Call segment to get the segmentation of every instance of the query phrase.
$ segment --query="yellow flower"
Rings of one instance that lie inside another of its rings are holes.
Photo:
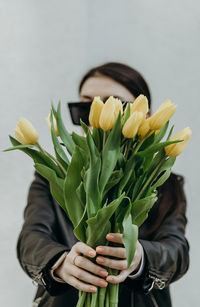
[[[139,127],[138,132],[137,134],[141,137],[139,138],[143,139],[147,134],[147,133],[150,129],[149,123],[149,119],[145,119],[145,121],[144,119]],[[153,134],[153,131],[152,132]]]
[[[112,96],[110,97],[109,97],[103,106],[100,116],[99,121],[100,126],[104,131],[111,130],[113,127],[120,111],[122,114],[123,109],[122,108],[122,104],[120,100]]]
[[[99,120],[103,106],[104,106],[104,104],[99,96],[95,96],[97,97],[94,97],[90,110],[89,117],[89,122],[92,127],[96,128],[100,128]]]
[[[168,99],[162,104],[161,105],[158,109],[149,119],[150,128],[153,130],[159,130],[171,117],[174,113],[176,108],[176,105],[171,102],[172,101]]]
[[[57,123],[55,118],[53,114],[53,123],[55,131],[57,136],[59,136],[59,133],[57,127]],[[49,113],[48,117],[45,118],[46,121],[48,125],[50,130],[51,130],[51,126],[50,115]]]
[[[124,137],[128,138],[132,138],[137,134],[138,130],[138,129],[140,125],[143,120],[144,116],[142,112],[133,112],[131,116],[130,116],[126,122],[123,127],[122,132],[124,136]]]
[[[148,104],[148,100],[147,97],[141,94],[141,95],[138,96],[135,100],[131,106],[130,110],[130,114],[133,114],[131,113],[138,111],[136,112],[141,112],[145,115],[143,116],[146,117],[146,115],[149,110]]]
[[[20,142],[23,144],[36,144],[38,140],[39,136],[37,132],[33,126],[28,120],[24,118],[20,118],[20,119],[17,124],[15,131],[15,136],[18,140]]]
[[[182,140],[182,142],[172,144],[165,147],[165,151],[168,156],[175,157],[181,154],[184,149],[190,138],[192,133],[190,127],[186,127],[186,128],[180,131],[168,141]]]

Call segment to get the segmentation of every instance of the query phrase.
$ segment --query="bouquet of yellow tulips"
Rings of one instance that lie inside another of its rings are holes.
[[[177,107],[169,100],[165,101],[152,116],[147,118],[148,108],[148,102],[145,96],[141,95],[132,103],[127,103],[124,112],[122,102],[118,99],[111,97],[104,104],[100,97],[95,97],[91,106],[89,120],[92,130],[84,122],[80,122],[86,136],[81,136],[75,133],[69,134],[64,125],[61,114],[61,104],[58,104],[57,110],[52,106],[49,122],[51,129],[51,134],[55,152],[55,157],[46,152],[38,142],[38,135],[31,123],[24,119],[19,120],[15,133],[16,139],[10,136],[13,147],[6,150],[19,149],[29,155],[34,161],[36,171],[49,181],[51,193],[64,210],[74,226],[74,235],[81,241],[95,248],[99,245],[106,245],[106,234],[110,232],[121,232],[123,236],[123,242],[126,249],[127,262],[129,267],[134,257],[138,235],[138,229],[148,216],[149,211],[155,203],[157,196],[157,188],[165,182],[170,175],[171,170],[176,158],[183,150],[191,135],[191,129],[187,127],[171,138],[173,126],[163,141],[168,129],[169,120]],[[118,303],[118,284],[108,284],[107,288],[99,288],[96,293],[80,292],[77,306],[92,307],[116,307]],[[119,274],[116,270],[109,269],[110,274]],[[66,151],[70,154],[71,160],[69,161]]]

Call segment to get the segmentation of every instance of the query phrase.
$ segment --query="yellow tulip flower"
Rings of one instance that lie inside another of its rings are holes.
[[[150,128],[153,130],[159,130],[171,117],[174,113],[176,108],[176,105],[171,102],[172,101],[168,99],[162,104],[161,105],[158,109],[149,119]]]
[[[145,136],[146,136],[148,131],[150,130],[149,119],[144,119],[139,127],[138,132],[137,134],[139,135],[142,140]],[[152,132],[153,134],[153,131]]]
[[[138,96],[133,103],[132,105],[131,103],[130,114],[132,114],[134,112],[141,112],[145,115],[143,116],[146,117],[146,115],[149,110],[148,104],[148,100],[147,97],[141,94],[141,95]]]
[[[119,114],[119,112],[123,112],[122,104],[120,100],[112,96],[110,97],[109,97],[103,106],[100,116],[99,121],[100,127],[105,131],[110,130],[112,129]]]
[[[55,131],[57,136],[59,136],[58,128],[57,127],[57,123],[55,118],[53,114],[53,123]],[[50,115],[50,113],[47,118],[45,118],[50,130],[51,130],[51,126]]]
[[[15,137],[23,144],[36,144],[38,140],[39,136],[37,132],[33,126],[28,120],[24,118],[20,118],[20,119],[17,124],[15,131]]]
[[[191,127],[186,127],[186,128],[180,131],[168,141],[182,140],[182,142],[172,144],[165,147],[165,151],[168,156],[175,157],[181,154],[188,142],[191,136],[192,132],[190,128]]]
[[[95,96],[97,97],[94,97],[90,110],[89,117],[89,122],[92,127],[96,128],[100,128],[99,120],[104,104],[99,96]]]
[[[139,127],[143,120],[144,116],[142,112],[133,112],[131,116],[130,116],[126,122],[123,127],[122,132],[124,136],[124,137],[128,138],[132,138],[137,134],[138,130]]]

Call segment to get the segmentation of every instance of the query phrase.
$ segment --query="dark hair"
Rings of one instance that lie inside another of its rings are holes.
[[[98,74],[109,77],[121,84],[125,87],[132,93],[135,98],[141,94],[142,94],[146,96],[149,102],[149,109],[151,105],[151,96],[149,88],[146,82],[140,73],[134,69],[127,65],[119,63],[111,62],[93,68],[86,73],[83,77],[80,83],[79,88],[79,94],[85,81],[89,78],[98,75]]]

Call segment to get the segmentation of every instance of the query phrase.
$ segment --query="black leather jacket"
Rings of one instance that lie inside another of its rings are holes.
[[[189,263],[189,247],[186,239],[184,235],[187,221],[185,216],[186,204],[183,189],[183,177],[172,174],[159,193],[158,201],[151,210],[150,215],[146,222],[141,226],[139,234],[139,239],[144,249],[145,257],[145,266],[142,275],[136,279],[127,278],[124,282],[120,284],[119,301],[119,306],[131,306],[144,307],[148,306],[171,307],[171,301],[169,291],[169,284],[179,279],[187,271]],[[46,180],[36,173],[35,179],[31,185],[28,198],[28,203],[24,213],[24,224],[18,240],[17,249],[18,258],[22,267],[29,276],[38,284],[38,288],[35,299],[35,306],[52,307],[72,307],[76,306],[78,295],[78,290],[67,284],[62,284],[55,281],[50,277],[49,270],[51,267],[64,251],[69,251],[77,241],[73,233],[73,227],[62,209],[51,196],[48,183]],[[154,233],[150,235],[145,234],[148,227],[150,218],[158,211],[162,201],[166,202],[166,206],[180,202],[178,211],[173,214],[167,214],[162,223]],[[176,184],[179,188],[180,194],[177,199],[171,191],[175,188]]]

